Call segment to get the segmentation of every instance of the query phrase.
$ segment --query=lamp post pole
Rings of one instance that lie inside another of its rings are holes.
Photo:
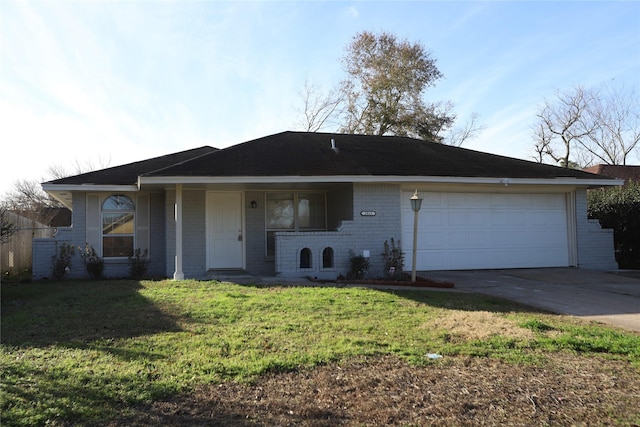
[[[422,199],[418,195],[417,189],[411,199],[410,198],[412,210],[414,211],[414,217],[413,240],[412,264],[412,268],[411,281],[412,283],[416,281],[416,268],[417,246],[418,217],[419,211],[421,207]]]

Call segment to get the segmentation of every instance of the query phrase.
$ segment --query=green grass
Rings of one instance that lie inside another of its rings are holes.
[[[249,381],[262,374],[297,369],[352,357],[393,353],[415,364],[433,363],[425,353],[501,358],[516,363],[541,363],[548,352],[567,351],[627,360],[640,368],[639,335],[549,314],[492,297],[436,291],[380,291],[358,288],[263,287],[196,281],[118,281],[84,282],[69,281],[2,285],[2,344],[0,351],[2,425],[43,425],[53,422],[91,423],[121,414],[127,407],[192,389],[196,385],[230,380]],[[489,322],[453,331],[445,326],[470,313],[488,313]],[[491,325],[498,321],[510,326],[509,333],[491,333]],[[484,328],[489,328],[484,337],[473,336]]]

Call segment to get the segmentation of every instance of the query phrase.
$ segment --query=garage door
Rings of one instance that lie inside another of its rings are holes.
[[[510,194],[488,193],[422,193],[423,201],[419,216],[416,270],[439,270],[555,267],[569,266],[566,198],[564,194]],[[407,269],[411,268],[414,214],[410,206],[411,192],[405,192],[402,197],[403,237],[402,246],[405,251],[405,264]]]

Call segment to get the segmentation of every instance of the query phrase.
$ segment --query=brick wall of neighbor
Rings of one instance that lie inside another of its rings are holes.
[[[370,265],[368,277],[379,277],[383,275],[384,265],[381,255],[383,251],[384,241],[393,238],[398,240],[401,233],[400,186],[383,184],[353,184],[353,199],[352,220],[343,221],[335,232],[284,232],[276,234],[276,275],[284,277],[301,277],[308,276],[334,280],[340,274],[347,275],[350,267],[350,253],[361,254],[368,250],[370,256],[369,261]],[[322,270],[322,252],[327,246],[334,249],[334,269]],[[304,248],[310,248],[312,256],[312,266],[308,269],[300,269],[300,251]],[[375,212],[375,216],[363,216],[360,212]]]
[[[585,189],[580,189],[576,191],[576,224],[577,244],[578,268],[601,270],[613,270],[618,268],[615,256],[614,238],[612,229],[602,229],[598,220],[589,220],[587,214],[587,198]]]

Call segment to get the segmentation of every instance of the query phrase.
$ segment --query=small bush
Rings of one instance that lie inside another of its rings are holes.
[[[129,262],[129,274],[132,279],[137,280],[143,278],[146,274],[148,267],[149,260],[147,256],[149,251],[146,248],[143,252],[139,248],[134,250],[134,252],[132,256],[128,258]]]
[[[384,245],[384,252],[381,254],[384,262],[384,269],[386,278],[396,280],[401,280],[406,278],[403,272],[404,268],[404,254],[401,249],[399,240],[397,246],[393,238],[391,238],[390,242],[385,240]]]
[[[352,250],[350,253],[350,271],[347,276],[347,279],[360,279],[364,278],[369,268],[369,260],[362,255],[356,255]]]
[[[104,262],[103,258],[99,256],[93,247],[86,243],[84,247],[78,247],[79,252],[80,250],[80,255],[83,260],[85,264],[86,270],[89,275],[91,279],[96,280],[102,279],[103,275],[104,267]]]
[[[63,279],[70,270],[72,264],[71,261],[72,257],[75,253],[75,248],[73,245],[66,243],[59,244],[56,241],[56,248],[55,253],[52,257],[52,274],[53,278],[58,280]]]

